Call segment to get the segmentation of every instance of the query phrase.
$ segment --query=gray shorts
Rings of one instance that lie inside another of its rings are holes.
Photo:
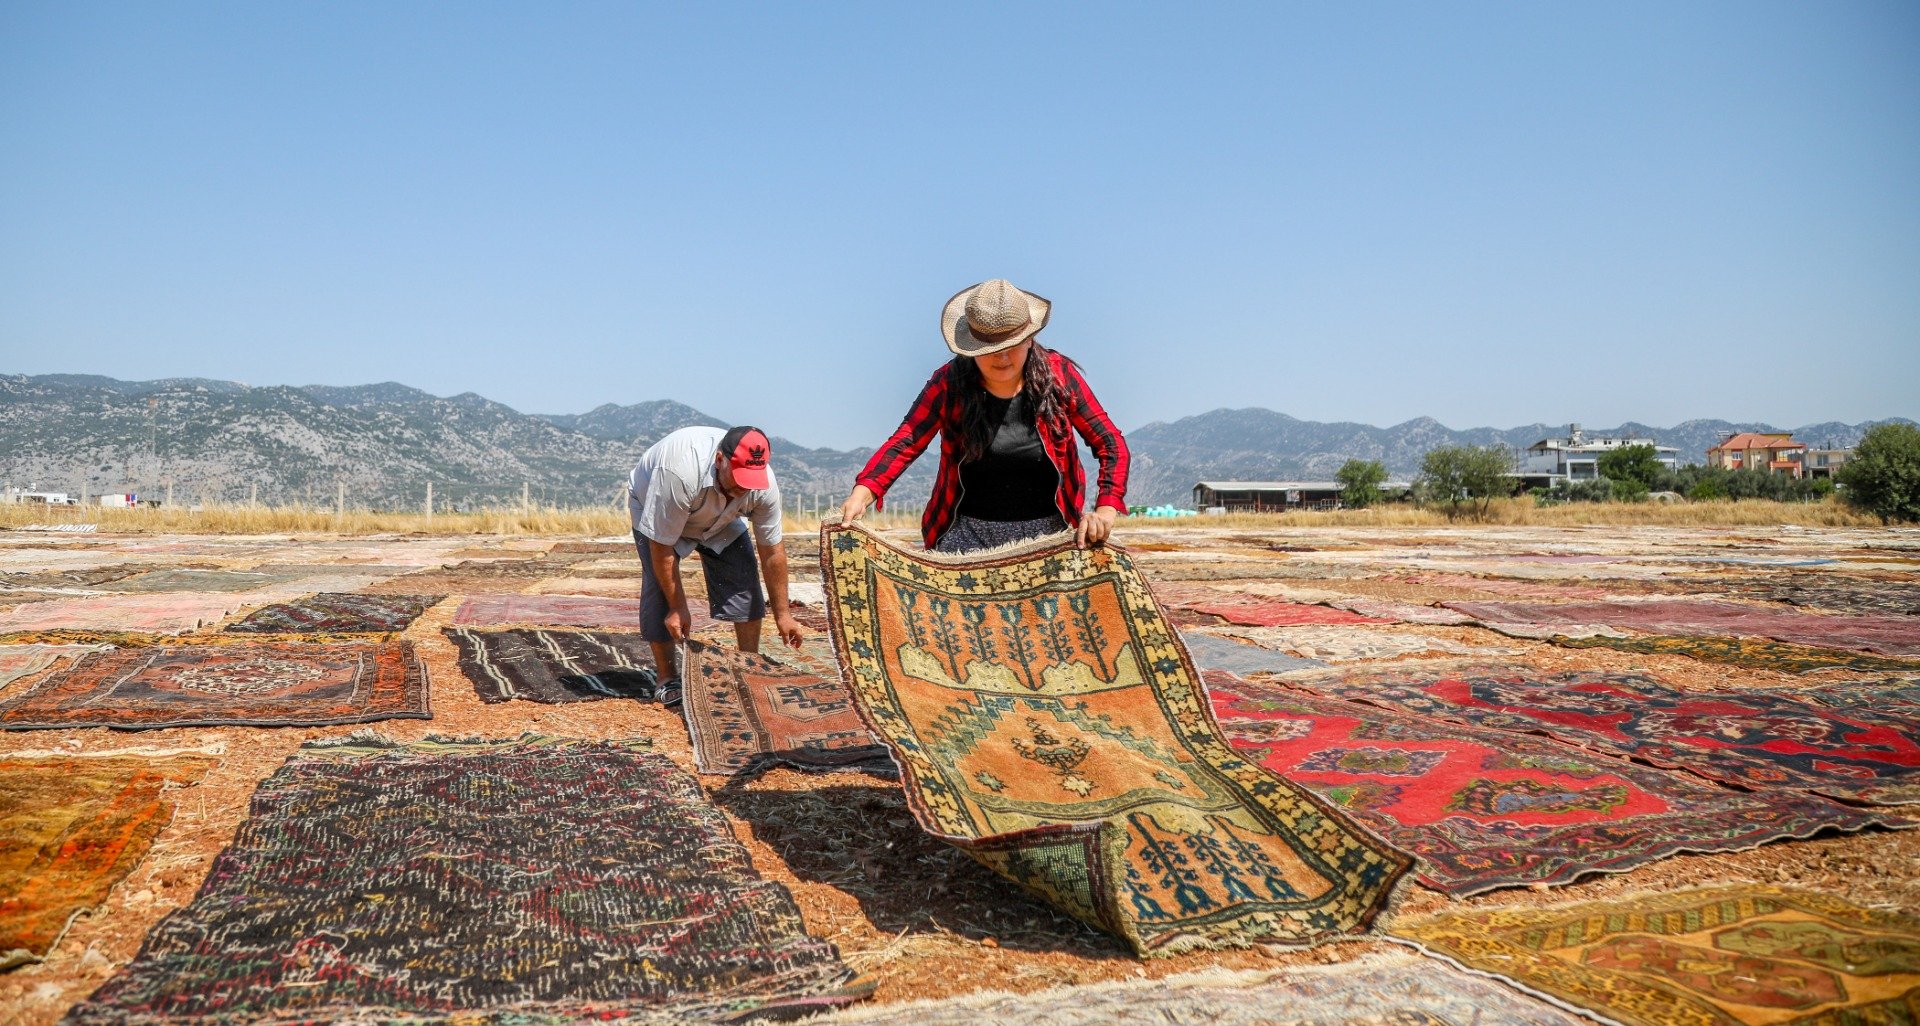
[[[697,545],[713,620],[735,623],[757,621],[766,616],[766,602],[760,585],[752,530],[747,530],[717,554]],[[649,540],[637,530],[632,533],[642,561],[650,571],[643,576],[639,619],[642,636],[649,642],[667,642],[672,640],[664,625],[667,608],[656,574],[652,572]]]

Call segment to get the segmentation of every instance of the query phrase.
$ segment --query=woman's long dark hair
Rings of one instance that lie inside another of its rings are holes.
[[[949,365],[949,394],[957,400],[963,463],[977,460],[987,453],[997,423],[990,413],[986,399],[989,394],[974,358],[956,355]],[[1023,392],[1038,422],[1050,425],[1058,436],[1066,430],[1067,399],[1064,387],[1051,373],[1047,351],[1035,337],[1029,350],[1023,371]]]

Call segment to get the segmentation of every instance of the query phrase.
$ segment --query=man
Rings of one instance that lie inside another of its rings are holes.
[[[758,652],[762,623],[770,599],[779,636],[791,647],[802,644],[801,632],[789,609],[787,561],[782,544],[780,492],[769,465],[770,445],[762,430],[746,426],[726,429],[693,426],[670,433],[646,450],[629,477],[629,508],[636,547],[649,572],[643,577],[640,618],[642,635],[650,643],[660,683],[659,698],[668,707],[680,704],[681,684],[675,656],[693,621],[680,578],[680,560],[699,551],[713,619],[732,623],[740,650]],[[755,548],[768,594],[765,600],[756,579]]]

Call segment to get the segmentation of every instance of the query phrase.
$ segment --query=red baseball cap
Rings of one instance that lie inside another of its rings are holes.
[[[720,451],[726,454],[733,479],[740,487],[752,490],[765,489],[770,485],[769,463],[770,444],[766,436],[760,429],[747,426],[731,428],[721,440]]]

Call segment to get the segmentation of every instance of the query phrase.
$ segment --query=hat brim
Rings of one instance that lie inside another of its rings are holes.
[[[730,464],[730,474],[736,486],[749,490],[765,490],[769,485],[770,474],[768,466],[752,467],[735,466]]]
[[[1018,290],[1028,303],[1030,315],[1027,325],[1010,337],[992,340],[983,339],[973,334],[965,316],[965,307],[968,299],[984,282],[962,290],[951,297],[941,312],[941,331],[948,347],[956,355],[978,357],[992,354],[1012,347],[1032,337],[1044,328],[1050,315],[1051,304],[1049,300],[1023,290]]]

